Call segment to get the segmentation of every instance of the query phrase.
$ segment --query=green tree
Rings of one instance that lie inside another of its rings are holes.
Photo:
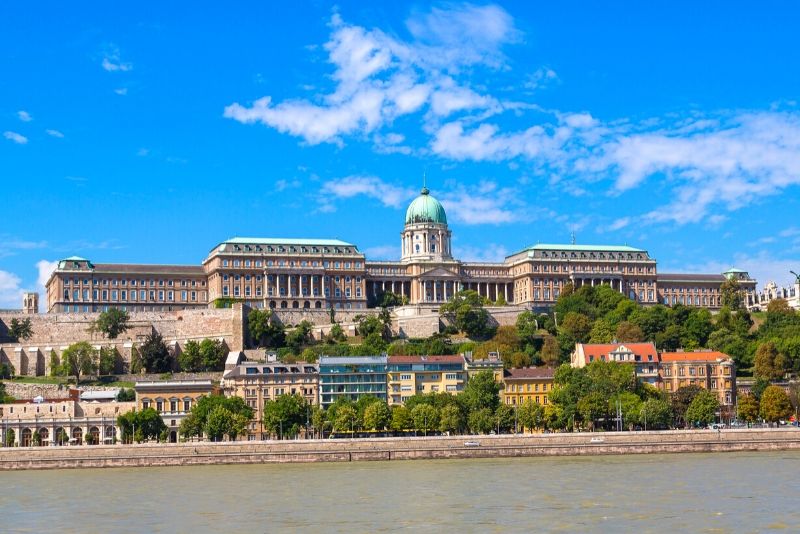
[[[530,400],[526,400],[523,404],[518,407],[518,421],[522,428],[532,431],[543,427],[544,421],[544,410],[543,406]]]
[[[713,330],[713,324],[710,311],[705,308],[697,308],[691,310],[683,325],[682,341],[685,349],[692,349],[705,347],[708,339]]]
[[[561,321],[560,326],[561,330],[571,336],[576,341],[580,343],[584,343],[588,341],[592,326],[591,320],[588,316],[581,313],[573,312],[568,312]]]
[[[539,328],[538,321],[535,314],[532,312],[527,310],[520,313],[517,318],[516,325],[518,334],[520,341],[523,345],[529,345],[535,343],[539,336]]]
[[[31,338],[33,334],[31,318],[26,318],[22,319],[12,318],[8,330],[8,335],[13,341],[17,342],[20,340],[27,340]]]
[[[492,329],[489,322],[490,317],[487,311],[483,307],[483,299],[477,292],[470,290],[464,290],[455,294],[451,300],[440,307],[440,314],[450,317],[458,329],[466,333],[470,338],[477,339],[482,339],[488,337]]]
[[[649,398],[642,403],[639,416],[640,424],[644,425],[647,429],[661,429],[669,427],[672,420],[672,409],[669,403],[665,400],[657,398]]]
[[[478,373],[471,377],[463,391],[460,395],[464,404],[470,412],[474,412],[486,408],[493,413],[496,409],[499,403],[499,393],[501,386],[495,382],[493,373],[487,370]]]
[[[121,334],[127,331],[128,328],[129,316],[127,312],[118,308],[113,307],[100,313],[97,319],[92,326],[92,330],[100,332],[110,339],[115,339]]]
[[[589,343],[610,343],[617,335],[615,330],[607,320],[602,318],[595,321],[592,326],[589,336]]]
[[[49,362],[50,376],[54,377],[59,376],[61,368],[60,359],[54,349],[51,349],[49,357]]]
[[[131,351],[131,355],[130,370],[131,374],[141,374],[143,370],[143,365],[141,357],[139,350],[136,346],[132,346]]]
[[[139,350],[143,368],[150,373],[162,373],[172,371],[172,361],[170,353],[161,335],[157,332],[151,332],[145,339]]]
[[[117,424],[120,428],[123,442],[130,442],[134,440],[140,442],[150,439],[158,439],[167,428],[163,420],[157,411],[152,408],[146,408],[140,411],[132,410],[117,417]]]
[[[468,419],[468,426],[471,432],[475,434],[487,434],[492,430],[494,422],[494,414],[490,408],[486,407],[470,412]]]
[[[441,407],[439,421],[439,431],[446,433],[459,433],[464,426],[464,419],[462,411],[457,404],[453,403]]]
[[[188,416],[183,419],[180,426],[180,432],[185,438],[200,437],[206,432],[209,415],[214,409],[221,406],[237,417],[231,420],[232,426],[229,432],[222,432],[230,436],[242,433],[237,431],[244,420],[244,429],[253,416],[253,409],[248,406],[242,397],[225,397],[221,395],[209,395],[200,398],[193,406]]]
[[[365,408],[363,419],[365,428],[369,430],[383,431],[391,424],[392,414],[386,402],[382,401],[378,401],[372,403]]]
[[[721,301],[721,305],[735,311],[742,308],[743,298],[743,292],[738,281],[735,277],[730,276],[720,285]]]
[[[515,411],[516,409],[506,404],[500,404],[495,411],[494,416],[494,427],[498,432],[509,432],[515,429],[515,423],[518,423]]]
[[[296,354],[300,353],[303,346],[310,342],[311,339],[310,334],[313,326],[308,320],[303,320],[292,330],[285,335],[286,345]]]
[[[561,351],[557,339],[551,335],[545,335],[543,339],[543,345],[540,354],[541,359],[544,364],[548,366],[553,366],[558,365],[561,357]]]
[[[118,350],[113,347],[102,347],[99,352],[98,367],[98,375],[111,375],[115,373],[118,359],[117,356]]]
[[[135,394],[135,390],[132,388],[121,388],[118,393],[116,399],[119,402],[128,402],[135,401],[136,397]]]
[[[327,415],[327,412],[319,406],[311,406],[310,419],[313,428],[318,437],[324,437],[324,433],[330,426]]]
[[[331,327],[328,335],[326,338],[326,342],[332,344],[346,341],[347,337],[342,328],[338,323],[334,323]]]
[[[699,392],[704,391],[699,386],[693,385],[681,387],[672,394],[670,398],[673,412],[673,417],[678,424],[690,423],[684,419],[687,409]]]
[[[413,424],[409,410],[404,406],[394,406],[392,409],[391,429],[396,432],[401,432],[410,429],[413,425]]]
[[[637,325],[629,321],[622,321],[617,327],[615,334],[616,339],[620,342],[627,343],[632,343],[644,341],[644,334],[641,328]]]
[[[785,357],[779,353],[775,343],[770,341],[760,344],[756,351],[754,362],[754,376],[772,381],[781,380],[785,374]]]
[[[764,420],[771,423],[777,423],[782,420],[788,419],[793,412],[790,400],[788,394],[781,388],[777,386],[769,386],[764,391],[761,397],[759,413]]]
[[[358,430],[360,425],[359,425],[357,410],[352,405],[343,405],[336,410],[334,419],[333,420],[333,430],[336,432],[346,432]]]
[[[75,376],[77,383],[80,379],[81,375],[86,374],[91,374],[93,370],[96,351],[88,342],[79,342],[69,346],[62,353],[61,376]]]
[[[222,441],[228,432],[234,425],[234,414],[222,406],[217,406],[209,412],[204,428],[205,433],[211,441]]]
[[[12,447],[14,444],[16,438],[14,429],[13,428],[10,428],[6,430],[5,441],[4,447]]]
[[[737,408],[737,416],[739,420],[749,423],[753,423],[757,421],[759,416],[759,402],[754,395],[750,394],[745,395],[741,395],[738,397]]]
[[[310,415],[310,409],[304,397],[298,394],[293,395],[286,394],[275,397],[276,399],[267,401],[264,406],[263,424],[271,433],[277,435],[280,440],[286,437],[292,438],[299,434],[300,430],[303,426]]]
[[[428,432],[436,429],[439,424],[439,412],[434,406],[427,404],[418,404],[412,409],[410,414],[413,421],[414,427],[416,430],[424,432],[426,436]]]
[[[248,315],[248,330],[251,338],[258,347],[266,347],[277,348],[284,345],[285,337],[284,326],[276,321],[271,310],[257,308],[250,311]]]
[[[213,371],[218,372],[224,370],[224,366],[227,353],[226,347],[223,341],[216,339],[204,339],[200,344],[199,348],[202,364],[201,370],[205,372]]]
[[[693,399],[686,412],[685,419],[687,423],[697,426],[706,426],[716,421],[717,414],[720,408],[720,404],[717,395],[713,392],[706,390],[701,390]]]
[[[194,340],[190,340],[185,343],[182,351],[179,354],[177,358],[179,367],[183,372],[195,372],[200,371],[202,364],[202,357],[200,351],[200,344]]]

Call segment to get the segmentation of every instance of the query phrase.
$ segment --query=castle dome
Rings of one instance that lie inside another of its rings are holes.
[[[432,223],[447,224],[447,220],[444,208],[438,200],[431,196],[429,190],[425,187],[423,187],[419,196],[411,202],[406,213],[405,224],[424,223]]]

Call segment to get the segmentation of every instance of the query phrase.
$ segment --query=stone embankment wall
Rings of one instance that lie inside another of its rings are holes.
[[[195,443],[60,447],[0,448],[0,470],[43,469],[93,467],[117,467],[199,465],[384,460],[518,457],[703,452],[800,450],[800,429],[754,429],[750,430],[643,432],[556,434],[515,436],[478,436],[281,441],[216,443],[199,442]]]
[[[130,364],[132,346],[141,342],[154,331],[160,333],[167,344],[179,352],[188,340],[222,339],[230,350],[242,350],[245,340],[245,320],[243,307],[239,305],[226,309],[198,309],[162,312],[138,312],[130,314],[129,329],[115,340],[105,339],[101,334],[90,330],[99,313],[56,313],[31,315],[33,337],[20,343],[12,343],[2,338],[5,342],[0,344],[0,361],[13,364],[17,375],[38,376],[49,374],[50,351],[54,351],[59,356],[72,343],[87,341],[97,347],[117,348],[125,364]],[[0,332],[6,332],[12,316],[0,313]]]

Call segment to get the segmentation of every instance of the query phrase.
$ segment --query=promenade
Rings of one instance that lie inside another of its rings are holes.
[[[434,437],[222,442],[197,442],[193,443],[55,447],[0,448],[0,470],[53,469],[96,467],[132,467],[278,463],[374,461],[432,459],[636,454],[795,450],[800,449],[800,429],[756,429],[554,434]]]

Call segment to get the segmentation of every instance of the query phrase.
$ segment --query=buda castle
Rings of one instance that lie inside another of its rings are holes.
[[[376,306],[389,291],[408,304],[438,306],[463,289],[474,290],[491,301],[544,310],[553,305],[566,284],[599,286],[604,283],[641,304],[684,305],[716,309],[721,306],[720,285],[729,277],[736,278],[748,295],[755,292],[756,282],[746,272],[733,268],[721,274],[682,274],[658,273],[656,261],[647,251],[628,246],[560,244],[535,244],[507,256],[502,262],[463,262],[452,256],[450,231],[444,206],[425,187],[408,207],[400,240],[400,258],[395,261],[371,261],[352,243],[331,239],[231,238],[215,246],[200,265],[132,264],[97,263],[77,255],[61,260],[47,282],[46,311],[53,313],[99,312],[115,306],[130,311],[163,311],[212,306],[240,301],[253,308],[302,309],[362,309]]]

